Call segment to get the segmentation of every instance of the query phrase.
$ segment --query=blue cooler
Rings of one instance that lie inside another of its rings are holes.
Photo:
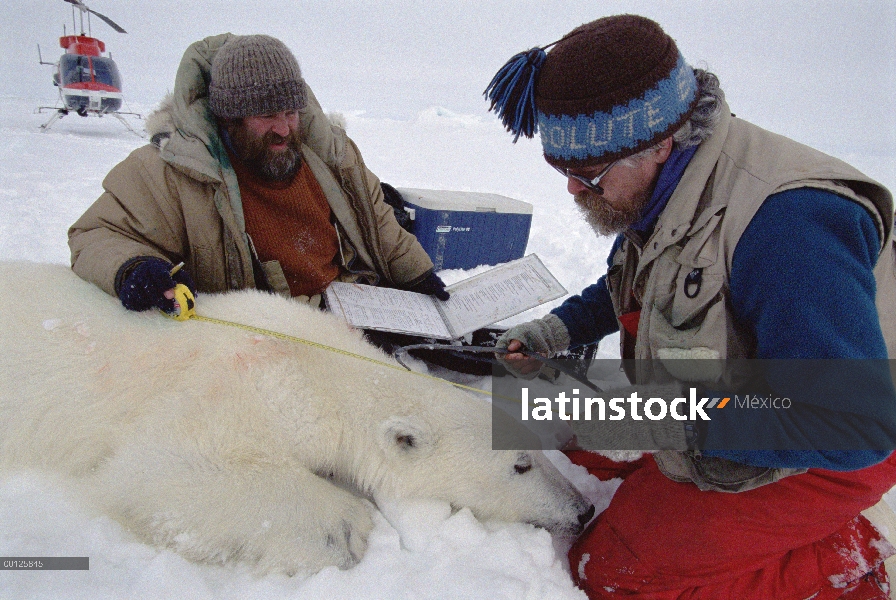
[[[495,194],[438,190],[398,188],[413,221],[413,232],[434,263],[436,271],[447,269],[469,269],[482,265],[493,265],[524,257],[532,219],[532,204]]]

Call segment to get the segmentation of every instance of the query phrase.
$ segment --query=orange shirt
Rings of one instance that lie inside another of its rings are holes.
[[[251,237],[261,262],[277,260],[283,269],[292,296],[320,294],[337,276],[340,270],[334,259],[339,250],[336,230],[330,220],[331,209],[319,184],[308,166],[303,162],[300,169],[290,182],[269,182],[252,175],[247,168],[231,157],[237,175],[242,201],[246,230]]]

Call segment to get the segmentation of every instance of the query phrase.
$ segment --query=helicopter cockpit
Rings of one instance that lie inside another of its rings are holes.
[[[111,58],[70,54],[65,54],[60,58],[59,67],[59,74],[60,84],[63,88],[66,108],[73,111],[84,110],[91,104],[89,96],[98,92],[102,95],[100,112],[118,111],[123,103],[120,96],[122,84],[120,75],[116,65]],[[115,96],[106,96],[104,92],[111,92]],[[78,94],[77,90],[85,90],[83,95]],[[93,94],[89,94],[87,90],[93,90]]]
[[[93,37],[90,28],[90,15],[96,16],[119,33],[127,33],[123,28],[107,17],[87,7],[82,0],[63,0],[72,6],[72,21],[73,31],[78,31],[75,15],[75,9],[80,11],[80,33],[67,34],[63,27],[63,36],[59,38],[59,46],[66,51],[56,63],[44,62],[38,45],[39,64],[55,66],[52,83],[59,89],[61,105],[39,107],[37,111],[52,110],[55,114],[40,128],[45,132],[58,120],[72,112],[84,117],[92,115],[100,117],[110,115],[117,119],[131,132],[142,137],[122,116],[126,114],[141,117],[138,113],[120,112],[123,102],[121,77],[117,67],[110,55],[104,57],[105,43],[101,40]],[[87,14],[87,28],[85,33],[85,16]]]

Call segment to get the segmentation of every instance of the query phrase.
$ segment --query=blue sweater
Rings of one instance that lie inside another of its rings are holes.
[[[734,318],[755,334],[756,358],[795,359],[808,358],[887,359],[887,352],[877,317],[873,271],[881,245],[872,216],[856,202],[822,190],[802,188],[771,195],[761,206],[735,248],[729,284]],[[766,411],[745,427],[742,411],[719,411],[707,425],[703,453],[761,466],[850,470],[866,467],[884,459],[890,451],[744,451],[712,450],[735,439],[784,439],[803,415],[796,411]],[[831,411],[827,419],[841,437],[853,435],[864,440],[863,447],[891,448],[896,432],[896,395],[887,372],[878,385],[879,400],[869,402],[838,396],[839,404],[819,400],[822,409]],[[619,330],[604,276],[600,280],[553,311],[566,325],[574,346],[593,342]],[[622,240],[618,237],[611,251],[608,264]],[[812,406],[816,419],[819,406]]]

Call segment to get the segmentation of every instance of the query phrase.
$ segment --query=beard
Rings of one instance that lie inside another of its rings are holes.
[[[250,132],[243,123],[237,122],[229,126],[227,130],[233,150],[238,159],[247,167],[252,174],[264,180],[272,182],[286,182],[292,179],[301,167],[301,148],[302,138],[299,130],[293,131],[285,137],[271,131],[259,137]],[[275,150],[271,148],[271,144],[278,144],[287,142],[287,147],[282,150]]]
[[[601,236],[614,236],[624,231],[639,220],[649,198],[646,195],[626,198],[618,207],[612,207],[605,198],[589,190],[584,190],[574,195],[574,200],[582,216],[595,232]]]

